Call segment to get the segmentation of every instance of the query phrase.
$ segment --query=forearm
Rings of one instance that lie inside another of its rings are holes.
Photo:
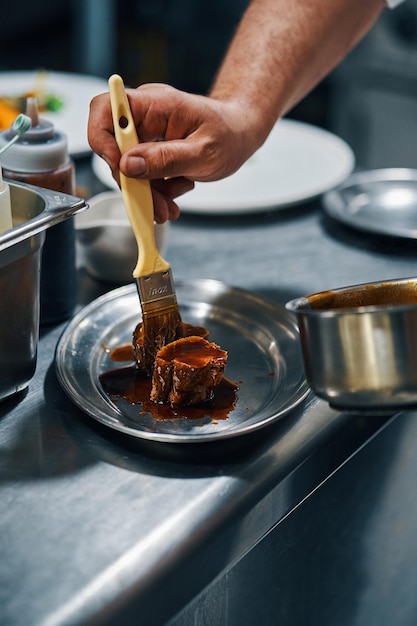
[[[259,145],[263,142],[276,120],[287,112],[321,81],[370,29],[384,7],[384,0],[252,0],[239,26],[216,78],[210,95],[214,98],[227,101],[239,101],[253,133],[252,141]]]

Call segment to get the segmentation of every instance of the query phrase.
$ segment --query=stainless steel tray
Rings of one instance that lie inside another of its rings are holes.
[[[323,208],[327,214],[338,221],[358,230],[375,234],[392,236],[410,239],[417,239],[417,170],[408,168],[389,168],[358,172],[352,175],[341,185],[325,194],[322,199]]]
[[[76,405],[95,420],[111,428],[136,437],[159,442],[186,443],[214,441],[243,435],[259,429],[283,417],[296,407],[310,392],[305,379],[298,328],[291,314],[281,307],[268,302],[249,292],[230,287],[212,279],[176,283],[176,291],[183,321],[206,327],[212,339],[230,354],[225,376],[239,383],[238,402],[226,420],[212,421],[210,415],[198,420],[180,419],[156,420],[150,414],[141,412],[141,407],[121,400],[114,404],[104,392],[98,379],[102,373],[121,365],[111,360],[106,349],[131,341],[132,333],[140,317],[140,305],[135,286],[131,285],[117,289],[99,298],[83,309],[67,326],[58,343],[56,351],[56,369],[58,378],[63,388]]]

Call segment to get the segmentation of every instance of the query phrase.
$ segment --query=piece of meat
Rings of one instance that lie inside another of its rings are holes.
[[[154,359],[151,363],[145,354],[144,345],[144,338],[143,323],[139,322],[134,330],[132,343],[133,345],[133,353],[134,359],[139,370],[147,375],[152,376],[154,364]],[[188,337],[193,335],[202,337],[206,339],[208,338],[208,331],[204,327],[194,326],[188,323],[182,322],[182,337]]]
[[[190,336],[175,341],[165,346],[157,353],[153,373],[152,381],[151,400],[157,403],[168,403],[173,407],[197,404],[212,399],[214,388],[221,382],[227,361],[227,353],[214,343],[209,342],[200,336]]]

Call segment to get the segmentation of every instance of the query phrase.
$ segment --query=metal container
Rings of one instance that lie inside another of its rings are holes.
[[[82,199],[22,183],[13,183],[9,180],[13,220],[13,227],[0,235],[0,401],[26,388],[34,373],[36,366],[39,328],[41,252],[44,241],[46,229],[63,221],[87,206]]]
[[[406,278],[395,280],[363,284],[312,294],[289,301],[285,307],[297,315],[307,379],[314,392],[335,407],[344,409],[375,412],[400,408],[417,404],[417,278]]]
[[[398,237],[415,240],[417,236],[416,206],[417,202],[417,169],[405,168],[389,168],[364,171],[357,171],[338,186],[325,193],[322,199],[322,204],[325,211],[329,216],[352,228],[365,232],[381,235]]]
[[[79,214],[75,219],[77,254],[77,261],[90,275],[99,280],[111,283],[127,283],[133,281],[132,273],[138,258],[138,249],[136,240],[126,212],[122,196],[120,191],[101,192],[88,200],[89,208],[87,212]],[[166,248],[170,226],[168,221],[162,224],[155,224],[155,241],[159,251],[162,255]]]

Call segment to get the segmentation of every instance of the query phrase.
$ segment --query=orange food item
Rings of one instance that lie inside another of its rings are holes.
[[[7,130],[13,123],[18,115],[19,115],[20,111],[16,108],[3,99],[0,98],[0,130]]]

